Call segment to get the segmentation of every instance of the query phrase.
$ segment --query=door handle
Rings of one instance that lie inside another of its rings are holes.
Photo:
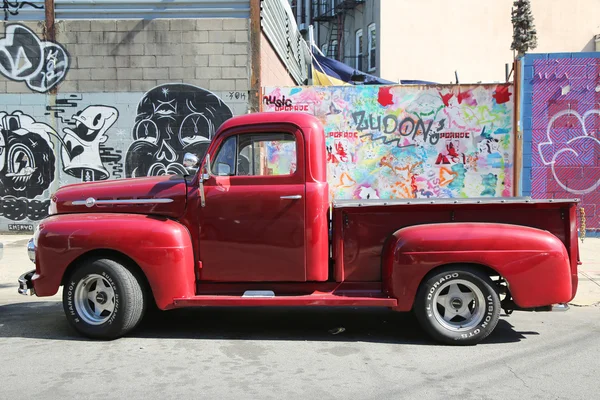
[[[300,195],[290,195],[288,196],[283,196],[279,197],[282,199],[289,200],[297,200],[302,198],[302,196]]]

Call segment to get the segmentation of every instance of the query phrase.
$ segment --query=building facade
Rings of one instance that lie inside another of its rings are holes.
[[[183,7],[180,2],[161,0],[109,2],[59,0],[43,1],[3,2],[4,20],[0,22],[0,179],[0,232],[31,232],[39,221],[47,215],[51,194],[64,184],[134,177],[186,173],[182,158],[187,151],[202,157],[218,127],[229,117],[259,110],[261,84],[300,84],[307,71],[287,55],[286,50],[276,44],[275,38],[293,35],[294,31],[274,22],[274,15],[292,14],[285,0],[234,0],[225,2],[187,1]],[[261,29],[261,23],[270,25],[270,29]]]
[[[506,66],[512,67],[514,53],[510,49],[512,38],[511,12],[514,0],[496,0],[492,1],[464,0],[448,1],[442,0],[291,0],[301,30],[313,24],[316,43],[326,55],[359,69],[392,81],[407,80],[423,80],[455,84],[457,76],[460,83],[502,82],[506,80]],[[600,32],[600,20],[590,16],[600,15],[600,0],[580,0],[568,2],[560,0],[531,0],[539,44],[534,52],[582,52],[597,51],[597,36]]]

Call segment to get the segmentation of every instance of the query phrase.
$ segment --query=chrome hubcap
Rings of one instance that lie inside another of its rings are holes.
[[[476,285],[469,281],[457,279],[444,283],[436,293],[433,299],[433,312],[434,316],[439,323],[447,329],[454,331],[467,331],[478,325],[484,317],[485,309],[485,298],[483,293]]]
[[[79,281],[75,289],[74,296],[75,307],[82,320],[91,325],[99,325],[107,321],[115,311],[115,294],[113,288],[105,278],[97,274],[92,274]]]

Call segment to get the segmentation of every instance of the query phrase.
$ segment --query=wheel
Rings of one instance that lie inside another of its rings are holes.
[[[136,327],[141,320],[146,308],[146,295],[139,281],[127,268],[117,261],[109,259],[93,259],[85,262],[74,270],[63,288],[63,307],[68,321],[73,328],[82,334],[91,338],[114,339],[122,336]]]
[[[499,296],[490,278],[484,274],[474,269],[466,267],[453,267],[442,269],[426,279],[419,288],[413,310],[422,327],[433,339],[447,344],[470,345],[478,343],[489,335],[497,325],[501,309]]]

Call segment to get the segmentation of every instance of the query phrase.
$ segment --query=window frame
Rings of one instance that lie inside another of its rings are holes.
[[[339,55],[339,43],[337,39],[333,39],[330,43],[330,46],[333,53],[332,54],[332,58],[336,60],[340,60],[338,59]]]
[[[239,132],[230,134],[226,136],[221,140],[216,149],[214,158],[211,158],[211,176],[215,178],[254,179],[259,179],[290,178],[299,175],[300,160],[299,145],[304,143],[299,143],[297,134],[283,130],[278,131],[256,132]],[[246,136],[249,140],[253,152],[255,142],[263,142],[276,141],[279,139],[269,139],[269,136],[274,136],[276,135],[287,135],[292,138],[295,146],[295,162],[296,166],[294,172],[290,174],[266,175],[239,175],[239,169],[238,161],[240,153],[240,144],[245,143],[245,140],[239,137]],[[217,160],[224,146],[231,138],[235,138],[234,167],[233,174],[225,175],[216,174]]]
[[[377,31],[375,22],[368,25],[368,62],[367,64],[368,68],[368,72],[376,71],[377,67]],[[372,36],[373,31],[375,35],[375,43],[373,43]],[[372,53],[374,53],[375,59],[372,66]]]
[[[356,30],[355,35],[355,54],[356,58],[355,63],[355,68],[360,71],[362,71],[362,57],[364,56],[363,37],[363,29],[361,28]]]

